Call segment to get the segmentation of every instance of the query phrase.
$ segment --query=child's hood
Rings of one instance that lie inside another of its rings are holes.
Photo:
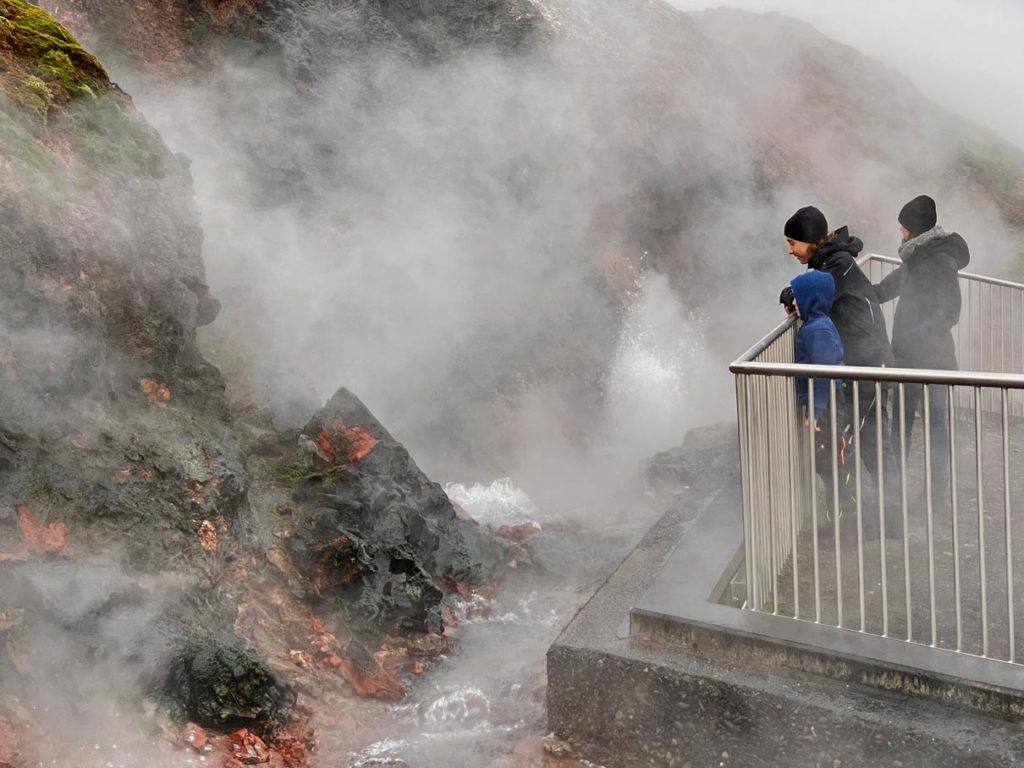
[[[810,270],[792,279],[791,284],[801,318],[806,321],[822,316],[827,316],[831,310],[835,296],[835,281],[831,274],[817,270]]]

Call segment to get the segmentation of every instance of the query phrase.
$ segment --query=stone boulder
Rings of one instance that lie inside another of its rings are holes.
[[[459,517],[440,485],[429,480],[406,450],[350,391],[341,388],[306,426],[299,441],[306,447],[306,474],[294,496],[301,506],[289,545],[294,564],[321,598],[343,595],[355,599],[364,615],[381,627],[441,631],[440,605],[444,589],[492,582],[504,560],[506,544],[483,527]]]

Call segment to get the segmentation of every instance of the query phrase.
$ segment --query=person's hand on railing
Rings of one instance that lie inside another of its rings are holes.
[[[791,287],[787,286],[781,292],[779,300],[783,307],[786,317],[796,315],[796,309],[795,298]]]

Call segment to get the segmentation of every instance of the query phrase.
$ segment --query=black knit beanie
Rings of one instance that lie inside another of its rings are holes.
[[[797,241],[816,244],[820,242],[827,236],[828,230],[827,221],[821,211],[811,205],[800,209],[786,222],[784,230],[785,237]]]
[[[898,217],[899,223],[909,231],[911,238],[916,237],[934,227],[937,221],[937,217],[935,201],[930,196],[922,195],[915,198],[902,207]]]

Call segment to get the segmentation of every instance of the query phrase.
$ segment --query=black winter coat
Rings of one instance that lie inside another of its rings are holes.
[[[836,231],[830,240],[821,246],[808,263],[808,267],[830,273],[836,282],[836,296],[829,316],[839,332],[845,352],[845,364],[853,366],[893,366],[893,357],[881,309],[874,288],[855,261],[855,257],[864,248],[860,238],[850,236],[846,226]]]
[[[901,367],[957,369],[957,362],[951,329],[960,321],[961,295],[957,273],[969,263],[969,249],[963,238],[957,233],[948,234],[937,226],[901,245],[899,252],[902,264],[875,287],[878,299],[883,302],[899,297],[894,317],[893,334],[893,348],[896,364]]]

